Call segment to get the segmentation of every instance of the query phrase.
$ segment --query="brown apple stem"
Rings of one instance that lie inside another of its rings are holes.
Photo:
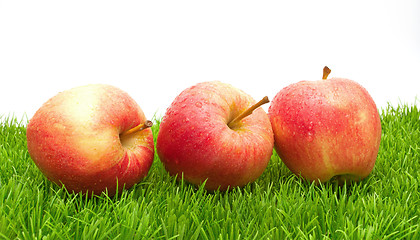
[[[253,111],[262,105],[268,103],[269,101],[268,97],[266,95],[265,97],[255,104],[250,107],[235,118],[227,124],[231,129],[233,126],[244,118],[251,114],[252,114]]]
[[[322,79],[324,80],[328,78],[328,76],[331,72],[331,71],[326,65],[323,69],[323,75]]]
[[[153,122],[149,120],[147,120],[143,123],[142,123],[137,126],[126,131],[119,135],[122,137],[122,136],[126,136],[133,133],[141,131],[150,127],[153,125]]]

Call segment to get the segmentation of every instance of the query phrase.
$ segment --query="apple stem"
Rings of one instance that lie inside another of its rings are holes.
[[[141,131],[150,127],[153,125],[153,122],[149,120],[147,120],[143,123],[142,123],[137,126],[126,131],[119,135],[122,136],[126,136],[131,134],[137,132]]]
[[[265,97],[255,104],[250,107],[235,118],[227,124],[231,129],[233,126],[244,118],[251,114],[252,114],[253,111],[262,105],[268,103],[269,101],[268,97],[266,95]]]
[[[323,69],[323,75],[322,79],[324,80],[327,79],[328,75],[332,72],[331,71],[326,65]]]

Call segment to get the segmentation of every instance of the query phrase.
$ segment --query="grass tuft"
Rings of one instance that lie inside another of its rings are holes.
[[[203,186],[195,187],[183,181],[177,181],[166,172],[157,155],[147,177],[132,188],[121,192],[112,198],[105,194],[90,198],[70,193],[47,180],[31,160],[26,148],[26,119],[19,120],[14,117],[0,117],[0,239],[420,239],[420,191],[419,187],[420,143],[420,112],[417,105],[402,105],[395,107],[390,105],[381,111],[382,139],[376,165],[371,175],[360,182],[341,186],[333,182],[317,185],[302,181],[291,173],[274,152],[266,170],[258,180],[242,188],[235,188],[225,192],[206,192]],[[161,119],[154,118],[152,130],[156,139]]]

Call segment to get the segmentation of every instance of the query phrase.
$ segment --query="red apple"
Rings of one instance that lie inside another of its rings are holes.
[[[257,107],[269,101],[265,98],[257,104],[248,94],[230,85],[217,81],[213,81],[198,84],[183,91],[171,104],[162,120],[157,140],[157,152],[167,171],[172,175],[176,175],[193,184],[198,185],[206,181],[205,186],[206,190],[225,190],[229,187],[243,186],[257,179],[264,171],[272,155],[274,140],[270,121],[265,111]]]
[[[325,66],[323,79],[318,81],[303,81],[287,86],[278,93],[272,101],[268,111],[269,117],[273,128],[275,139],[275,149],[286,166],[294,173],[308,180],[325,182],[335,177],[340,181],[349,180],[359,180],[369,176],[375,164],[379,148],[381,136],[381,128],[380,117],[376,105],[366,89],[352,80],[341,78],[335,78],[327,79],[330,70]]]
[[[74,88],[57,94],[42,105],[29,122],[27,129],[27,143],[29,154],[42,173],[50,180],[60,185],[64,185],[68,191],[79,192],[93,194],[99,194],[107,189],[109,195],[114,195],[117,190],[117,181],[119,191],[124,187],[129,188],[146,176],[154,158],[154,143],[151,129],[146,127],[151,126],[151,122],[146,120],[145,116],[138,104],[125,92],[113,86],[96,84]]]

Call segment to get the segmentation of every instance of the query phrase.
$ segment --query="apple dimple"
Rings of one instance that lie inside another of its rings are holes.
[[[148,143],[144,141],[150,133],[150,131],[143,130],[126,136],[121,136],[121,134],[119,135],[121,144],[124,148],[131,150],[135,149],[138,146],[142,145],[146,146],[149,144]]]

